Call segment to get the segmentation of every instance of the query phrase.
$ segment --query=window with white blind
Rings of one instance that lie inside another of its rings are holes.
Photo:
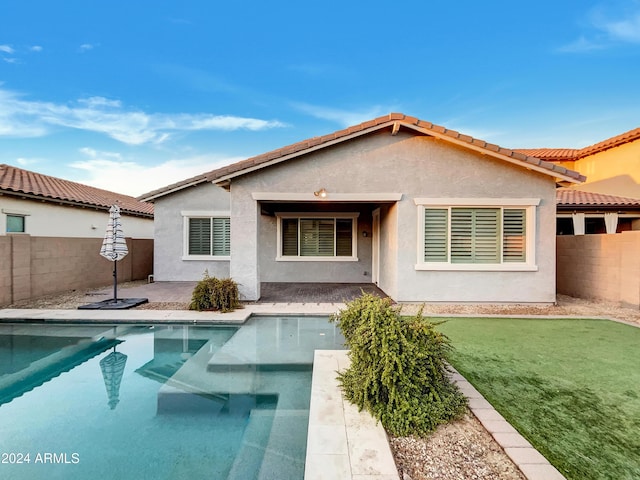
[[[484,200],[488,205],[482,205],[480,201],[473,202],[468,199],[448,199],[453,205],[444,205],[446,199],[415,199],[419,206],[418,249],[418,261],[415,269],[427,270],[537,270],[534,263],[535,227],[535,215],[538,199],[516,199],[505,205],[498,205],[499,200]]]
[[[314,260],[353,261],[357,260],[357,247],[356,243],[357,221],[358,214],[349,213],[331,214],[311,214],[278,214],[278,249],[277,260],[284,261],[303,261]]]
[[[228,260],[230,256],[230,218],[228,212],[182,212],[184,220],[184,250],[183,259],[188,260],[217,259],[224,260]]]

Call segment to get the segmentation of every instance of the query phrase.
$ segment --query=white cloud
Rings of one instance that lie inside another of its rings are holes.
[[[84,147],[79,149],[81,153],[92,159],[104,159],[102,158],[112,159],[116,161],[122,161],[122,154],[115,152],[108,152],[100,151],[93,149],[89,147]]]
[[[7,45],[0,45],[0,52],[5,52],[3,53],[11,54],[15,53],[15,51],[11,46]]]
[[[598,6],[590,10],[586,16],[586,32],[582,34],[574,41],[557,49],[559,52],[572,53],[582,53],[609,48],[623,44],[640,44],[640,0],[632,0],[620,3],[616,2]]]
[[[41,159],[20,157],[16,159],[16,163],[24,167],[31,165],[40,163],[42,161]]]
[[[34,45],[30,47],[29,50],[35,52],[39,52],[43,51],[43,47],[39,45]]]
[[[79,50],[82,52],[86,52],[91,50],[95,48],[95,45],[87,43],[83,44],[82,43],[79,47]]]
[[[601,50],[606,47],[602,44],[589,40],[583,36],[580,36],[578,39],[571,43],[558,48],[558,52],[571,53],[583,53],[592,51],[597,50]]]
[[[122,106],[121,101],[108,99],[104,97],[97,96],[95,97],[91,97],[78,100],[78,102],[90,108],[97,107],[116,107],[118,108]]]
[[[113,100],[102,97],[92,97],[81,99],[68,105],[49,102],[31,101],[16,93],[0,88],[0,136],[10,136],[25,137],[42,136],[59,127],[102,133],[120,142],[131,145],[140,145],[148,143],[161,143],[167,140],[173,133],[189,131],[210,130],[224,130],[228,131],[241,129],[260,130],[282,127],[286,125],[278,121],[256,119],[252,118],[206,114],[178,114],[148,113],[138,110],[126,109],[119,100]]]
[[[221,116],[201,115],[199,116],[193,116],[185,122],[186,126],[190,121],[192,130],[230,130],[245,129],[255,131],[269,128],[286,126],[286,124],[276,121],[269,121],[257,119],[228,116]]]
[[[606,32],[610,38],[618,40],[622,42],[636,43],[640,43],[640,11],[631,17],[621,20],[605,21],[598,25],[595,26]]]
[[[81,171],[75,181],[96,187],[133,196],[137,196],[180,181],[209,171],[222,166],[241,160],[243,158],[225,158],[218,156],[200,156],[191,158],[171,160],[151,166],[124,160],[116,153],[100,152],[90,149],[83,149],[83,153],[91,158],[72,163],[70,166]]]
[[[357,111],[352,111],[307,104],[298,102],[299,103],[292,103],[292,107],[302,112],[318,118],[335,122],[344,127],[352,126],[377,117],[381,115],[393,112],[393,108],[390,109],[379,106],[374,106],[365,110]]]

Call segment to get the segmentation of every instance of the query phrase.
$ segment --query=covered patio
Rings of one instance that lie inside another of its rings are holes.
[[[257,301],[243,303],[250,304],[283,304],[326,303],[330,304],[341,303],[352,300],[364,292],[387,298],[385,293],[375,285],[371,283],[319,283],[311,282],[307,283],[295,282],[262,282],[261,287],[261,298]],[[189,303],[197,282],[155,282],[121,289],[121,296],[126,297],[145,297],[152,303]],[[87,301],[97,301],[110,295],[112,291],[108,288],[92,291],[87,297]]]
[[[361,295],[363,292],[383,297],[388,297],[382,290],[372,283],[327,283],[267,282],[261,284],[261,297],[256,303],[342,303],[350,301]]]

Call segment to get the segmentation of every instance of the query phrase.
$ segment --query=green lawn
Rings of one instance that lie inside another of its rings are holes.
[[[515,427],[555,466],[570,480],[602,479],[640,479],[640,328],[603,320],[482,318],[476,319],[451,318],[438,328],[450,337],[455,348],[451,362],[494,406]]]

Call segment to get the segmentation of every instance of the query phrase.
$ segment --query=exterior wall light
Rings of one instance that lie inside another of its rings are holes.
[[[327,192],[325,188],[321,188],[320,190],[314,192],[314,195],[321,198],[326,198],[327,196]]]

